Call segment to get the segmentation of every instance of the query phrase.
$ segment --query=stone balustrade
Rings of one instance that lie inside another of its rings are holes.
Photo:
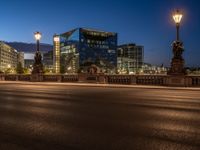
[[[186,83],[187,85],[186,86],[196,87],[200,87],[200,76],[187,76],[186,79]]]
[[[149,85],[168,86],[173,86],[194,87],[200,87],[200,76],[178,76],[158,75],[114,75],[94,74],[82,74],[62,75],[12,75],[0,74],[0,80],[3,81],[24,81],[31,82],[29,81],[36,82],[76,82],[91,83],[112,84],[118,84],[131,85],[135,84],[140,85]]]
[[[132,77],[134,76],[128,75],[108,75],[106,76],[107,80],[106,80],[108,84],[134,84],[136,83],[132,82]]]
[[[59,81],[64,82],[78,82],[79,80],[79,79],[78,75],[61,75],[61,80]]]
[[[136,84],[141,85],[167,85],[167,76],[165,75],[137,75],[136,78]]]

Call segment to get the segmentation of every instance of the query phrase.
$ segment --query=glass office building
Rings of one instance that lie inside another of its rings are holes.
[[[117,62],[117,33],[109,32],[107,32],[96,30],[84,28],[78,28],[68,32],[58,35],[59,39],[54,40],[54,65],[57,71],[55,72],[70,73],[87,72],[89,67],[94,66],[96,66],[99,70],[99,72],[109,73],[113,73],[116,72]],[[56,54],[60,55],[60,61],[56,55]],[[60,64],[60,68],[56,65],[56,64]]]
[[[123,74],[131,74],[138,73],[142,68],[144,61],[144,48],[143,46],[139,46],[131,43],[132,44],[126,44],[118,46],[118,63],[117,67],[118,69],[118,73]]]

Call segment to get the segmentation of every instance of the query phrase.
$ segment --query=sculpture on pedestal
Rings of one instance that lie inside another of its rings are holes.
[[[170,75],[185,75],[186,73],[184,66],[185,62],[182,56],[182,54],[184,50],[183,46],[183,42],[180,41],[179,36],[180,23],[183,15],[177,10],[175,14],[174,13],[173,18],[176,24],[177,34],[176,33],[177,38],[176,36],[176,41],[174,41],[172,45],[173,47],[173,57],[171,63],[171,67],[168,73]]]

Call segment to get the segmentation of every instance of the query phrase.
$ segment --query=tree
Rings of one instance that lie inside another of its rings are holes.
[[[61,65],[60,68],[60,73],[62,74],[66,73],[65,65]]]
[[[28,68],[24,68],[23,72],[25,73],[23,74],[30,74],[30,70]]]
[[[20,61],[17,65],[17,66],[16,70],[17,74],[23,74],[24,72],[24,70]]]
[[[6,74],[10,74],[13,73],[13,69],[11,68],[7,68],[5,71]]]

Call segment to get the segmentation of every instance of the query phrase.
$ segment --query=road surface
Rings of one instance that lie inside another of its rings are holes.
[[[180,89],[138,88],[123,88],[80,86],[63,85],[59,84],[35,83],[12,83],[0,82],[0,150],[200,150],[200,90]]]

